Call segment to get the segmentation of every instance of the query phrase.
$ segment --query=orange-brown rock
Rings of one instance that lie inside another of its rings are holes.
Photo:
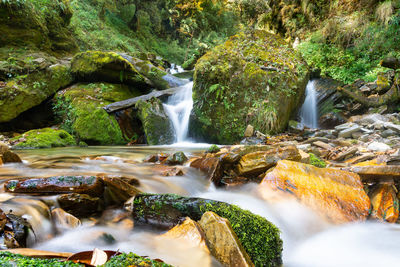
[[[81,225],[81,221],[77,218],[71,214],[67,213],[67,212],[60,208],[56,208],[51,211],[51,212],[53,220],[58,230],[66,229],[70,229],[75,228]]]
[[[7,151],[9,151],[9,149],[8,145],[2,142],[0,142],[0,155]]]
[[[3,163],[21,163],[22,161],[20,157],[15,153],[9,150],[2,152],[2,159]]]
[[[295,146],[288,146],[283,148],[276,148],[265,151],[255,152],[244,155],[240,160],[237,166],[237,170],[239,175],[246,176],[256,176],[261,174],[266,171],[270,168],[276,165],[277,161],[284,159],[296,161],[301,161],[301,156],[298,150]]]
[[[114,204],[119,204],[123,203],[132,197],[140,193],[141,191],[136,188],[125,181],[120,177],[104,177],[103,180],[105,187],[104,197],[106,202],[108,203],[105,204],[116,203]]]
[[[395,180],[399,180],[400,178],[400,166],[398,165],[380,165],[378,166],[356,166],[348,168],[341,168],[344,170],[353,172],[358,174],[361,178],[363,182],[379,182]]]
[[[201,158],[195,159],[195,160],[191,162],[190,166],[194,168],[198,169],[206,173],[209,180],[210,180],[216,184],[219,184],[222,177],[223,172],[221,159],[217,157],[203,157]]]
[[[392,223],[396,222],[399,216],[399,202],[393,185],[389,184],[378,184],[373,188],[369,194],[372,206],[371,217],[378,220],[385,221]]]
[[[360,220],[365,220],[369,213],[370,201],[363,188],[360,178],[357,174],[336,169],[324,168],[319,168],[309,165],[282,159],[272,171],[267,173],[260,185],[260,191],[264,198],[268,198],[270,190],[282,192],[295,197],[307,206],[308,206],[330,221],[336,223],[343,223]]]
[[[205,234],[199,224],[188,217],[187,217],[184,222],[174,227],[160,237],[167,238],[171,238],[175,239],[184,240],[188,244],[189,244],[193,247],[198,247],[202,249],[209,254],[211,254],[206,244]]]
[[[228,220],[219,216],[212,212],[207,212],[203,214],[199,223],[203,230],[206,236],[207,244],[210,250],[212,255],[217,259],[225,266],[236,266],[241,267],[254,266],[250,258],[240,242],[237,236],[233,230]]]

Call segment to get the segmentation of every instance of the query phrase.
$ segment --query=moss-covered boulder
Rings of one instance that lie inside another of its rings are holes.
[[[138,111],[138,116],[141,120],[146,137],[147,143],[151,145],[170,144],[174,142],[174,133],[172,124],[164,109],[163,105],[159,99],[153,97],[147,101],[138,101],[135,106]]]
[[[68,65],[55,64],[44,70],[21,76],[15,78],[6,82],[4,87],[0,87],[0,122],[7,122],[17,117],[21,113],[33,107],[38,105],[58,90],[72,83],[73,79]]]
[[[228,219],[233,229],[255,266],[281,266],[282,262],[282,242],[279,229],[274,225],[264,218],[242,209],[236,206],[217,201],[199,198],[189,198],[171,194],[158,195],[148,194],[142,194],[135,197],[133,205],[133,212],[136,223],[152,224],[166,228],[170,228],[184,220],[186,216],[194,220],[200,220],[203,214],[208,211],[212,211],[222,217]]]
[[[114,52],[91,51],[87,51],[76,54],[72,60],[71,67],[73,73],[79,81],[90,82],[107,82],[128,84],[136,87],[145,93],[151,87],[153,87],[153,83],[139,72],[130,62],[119,54]]]
[[[114,102],[120,101],[138,96],[142,94],[135,89],[122,84],[97,83],[91,84],[77,84],[57,93],[54,100],[54,107],[62,122],[62,128],[74,135],[80,140],[93,145],[100,145],[123,144],[127,142],[124,137],[117,121],[113,115],[106,112],[103,107]]]
[[[193,94],[195,119],[191,127],[192,131],[209,141],[221,143],[230,143],[240,140],[247,124],[253,125],[256,130],[270,133],[279,132],[285,129],[291,115],[298,106],[302,99],[308,78],[308,72],[306,64],[285,41],[278,36],[261,30],[243,33],[232,37],[222,45],[218,46],[199,59],[195,68]]]
[[[43,50],[51,54],[63,52],[73,52],[77,50],[77,46],[72,34],[68,26],[72,15],[72,11],[68,0],[42,1],[27,1],[0,1],[0,47],[22,47],[37,50]]]
[[[76,144],[74,138],[67,132],[63,130],[59,130],[50,128],[46,128],[40,129],[31,130],[19,136],[12,138],[11,141],[13,145],[13,149],[21,149],[44,148],[58,147],[75,146]]]

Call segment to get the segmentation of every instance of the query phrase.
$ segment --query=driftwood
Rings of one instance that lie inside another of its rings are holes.
[[[400,84],[396,82],[395,81],[389,91],[382,95],[379,95],[367,97],[358,92],[353,92],[342,87],[338,87],[338,91],[351,98],[357,102],[362,104],[368,107],[379,107],[386,104],[395,102],[399,100],[400,100]]]
[[[135,106],[136,103],[141,100],[146,101],[154,97],[156,98],[160,98],[160,97],[173,95],[173,94],[182,89],[182,87],[174,87],[176,88],[172,88],[160,91],[154,91],[148,94],[128,99],[110,104],[102,108],[107,112],[110,113],[120,110],[129,108]]]

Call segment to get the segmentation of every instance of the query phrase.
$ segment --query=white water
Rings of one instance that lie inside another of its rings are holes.
[[[318,128],[318,119],[317,98],[317,93],[315,89],[315,81],[312,80],[308,82],[306,89],[306,97],[304,102],[301,108],[299,113],[301,121],[302,124],[310,128]]]
[[[175,94],[169,97],[167,103],[163,104],[164,108],[172,123],[174,128],[175,136],[175,142],[180,143],[189,142],[187,139],[189,122],[190,114],[192,110],[193,106],[192,93],[193,82],[190,82],[181,87],[182,89]]]

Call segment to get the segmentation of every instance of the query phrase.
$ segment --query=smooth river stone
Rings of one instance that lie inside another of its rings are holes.
[[[272,171],[267,173],[260,185],[260,192],[263,197],[267,199],[270,197],[271,190],[281,192],[293,196],[306,205],[333,223],[342,223],[365,220],[369,213],[370,201],[364,190],[360,178],[357,174],[336,169],[328,168],[318,168],[311,165],[291,161],[281,160]]]

